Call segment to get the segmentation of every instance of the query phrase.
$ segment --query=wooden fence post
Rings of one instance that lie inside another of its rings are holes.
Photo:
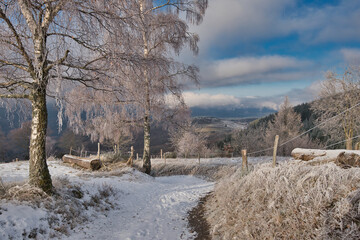
[[[279,135],[276,135],[275,138],[274,146],[273,155],[273,167],[277,166],[276,165],[276,159],[278,144],[279,139]]]
[[[248,166],[247,155],[247,151],[248,150],[245,149],[241,150],[242,158],[242,170],[244,171],[248,171]]]
[[[200,153],[198,153],[198,162],[200,166]]]
[[[164,153],[164,162],[166,166],[166,155]]]
[[[355,150],[360,150],[360,142],[357,142],[355,145]]]
[[[134,149],[132,145],[131,147],[130,156],[127,162],[127,165],[132,166],[133,166],[134,151]]]
[[[139,159],[139,154],[137,152],[137,162]]]
[[[161,160],[163,159],[163,152],[162,148],[160,152]]]
[[[70,150],[69,155],[71,155],[72,149],[72,147],[70,147]]]
[[[100,142],[98,142],[98,151],[97,156],[100,160]]]

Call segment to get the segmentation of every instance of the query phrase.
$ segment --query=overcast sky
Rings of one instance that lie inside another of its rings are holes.
[[[204,107],[219,106],[269,107],[276,108],[282,102],[285,95],[289,96],[291,103],[296,104],[312,100],[318,84],[327,70],[341,71],[348,63],[360,63],[360,0],[213,0],[209,0],[209,6],[202,24],[191,28],[200,35],[200,53],[196,58],[186,52],[180,57],[187,63],[195,63],[200,67],[201,81],[200,90],[194,89],[187,90],[184,95],[189,106],[200,106]]]

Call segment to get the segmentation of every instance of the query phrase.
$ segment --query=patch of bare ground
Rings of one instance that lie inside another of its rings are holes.
[[[210,226],[207,221],[205,215],[205,206],[206,202],[210,195],[210,192],[209,194],[203,197],[199,200],[198,205],[188,212],[188,226],[190,230],[190,232],[195,233],[196,233],[196,238],[195,236],[194,240],[209,240],[211,239],[210,232]]]

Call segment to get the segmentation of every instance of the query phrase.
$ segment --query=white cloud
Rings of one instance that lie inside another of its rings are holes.
[[[360,62],[360,49],[354,48],[343,48],[345,49],[341,49],[340,51],[344,59],[347,64],[359,64]]]
[[[201,41],[200,40],[201,51],[205,51],[215,46],[226,46],[230,44],[248,43],[288,36],[295,33],[306,44],[316,44],[328,42],[347,42],[360,40],[360,1],[356,0],[342,0],[335,5],[330,4],[325,2],[317,6],[314,4],[304,4],[300,5],[299,1],[292,0],[211,0],[202,24],[198,26],[193,27],[193,31],[199,33]]]
[[[189,107],[218,107],[232,105],[239,105],[241,100],[233,96],[229,95],[220,94],[212,95],[204,93],[205,94],[199,93],[187,92],[183,94],[183,95],[185,102]]]
[[[270,38],[279,34],[279,29],[276,24],[284,9],[294,5],[295,1],[291,0],[211,0],[203,22],[200,26],[194,28],[197,33],[199,33],[201,40],[201,45],[207,46],[210,44],[226,45],[229,41],[234,40],[240,41],[261,38]]]
[[[187,92],[183,94],[186,104],[190,107],[213,108],[268,108],[278,110],[280,105],[283,103],[285,96],[288,96],[291,104],[294,106],[305,102],[309,102],[315,99],[317,95],[318,91],[320,87],[320,81],[316,81],[309,86],[302,89],[293,89],[283,94],[273,96],[265,97],[256,96],[236,97],[232,95],[219,94],[197,93],[191,92]]]
[[[201,80],[202,86],[218,86],[235,85],[243,83],[277,82],[278,81],[289,81],[303,79],[313,74],[311,68],[313,64],[309,61],[299,60],[293,57],[273,55],[271,56],[249,57],[233,58],[231,59],[217,60],[207,64],[201,68],[202,82]]]

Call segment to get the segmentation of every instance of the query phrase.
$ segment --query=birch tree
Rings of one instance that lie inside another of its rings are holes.
[[[7,99],[23,99],[30,102],[32,107],[32,118],[29,156],[29,184],[42,188],[47,193],[52,193],[52,183],[46,161],[46,151],[45,144],[46,140],[47,116],[46,99],[47,95],[55,95],[60,86],[75,81],[89,86],[93,86],[92,82],[98,79],[102,56],[100,49],[103,43],[99,40],[98,33],[106,14],[106,6],[99,1],[86,1],[54,0],[50,1],[40,0],[5,0],[0,2],[0,97]]]
[[[318,100],[314,101],[312,107],[317,115],[319,116],[318,121],[320,122],[327,121],[326,123],[320,126],[330,137],[331,141],[337,141],[346,140],[346,149],[351,150],[353,146],[353,137],[360,133],[360,107],[355,106],[360,103],[360,67],[350,66],[345,69],[345,71],[340,74],[332,71],[326,72],[326,79],[321,84]],[[335,118],[331,117],[342,114]],[[347,111],[345,110],[352,108],[351,110]]]
[[[129,125],[133,126],[141,123],[144,134],[143,168],[146,173],[151,172],[150,151],[150,126],[153,121],[173,120],[187,111],[182,96],[182,85],[186,79],[197,82],[198,78],[198,71],[196,67],[183,64],[174,60],[174,56],[179,53],[187,44],[194,53],[198,53],[198,35],[189,32],[188,22],[199,24],[205,11],[207,4],[207,0],[183,1],[155,1],[135,0],[137,1],[121,2],[121,17],[126,23],[126,27],[118,27],[114,25],[113,36],[109,39],[113,47],[109,56],[114,75],[113,89],[121,89],[99,93],[101,101],[97,101],[98,105],[91,104],[79,106],[88,113],[85,125],[89,124],[87,129],[92,129],[92,134],[101,138],[101,133],[105,137],[120,137],[111,134],[116,132],[120,134],[127,130],[115,130],[116,128],[121,129]],[[85,124],[79,115],[76,119],[70,116],[70,123],[77,128]],[[102,126],[97,124],[104,121],[112,133],[106,134],[100,130]],[[187,21],[180,17],[180,13],[185,13]],[[168,103],[169,95],[173,102],[170,108]],[[74,110],[69,110],[69,116],[73,115]],[[74,91],[74,100],[78,95]],[[115,116],[110,118],[107,116]]]

